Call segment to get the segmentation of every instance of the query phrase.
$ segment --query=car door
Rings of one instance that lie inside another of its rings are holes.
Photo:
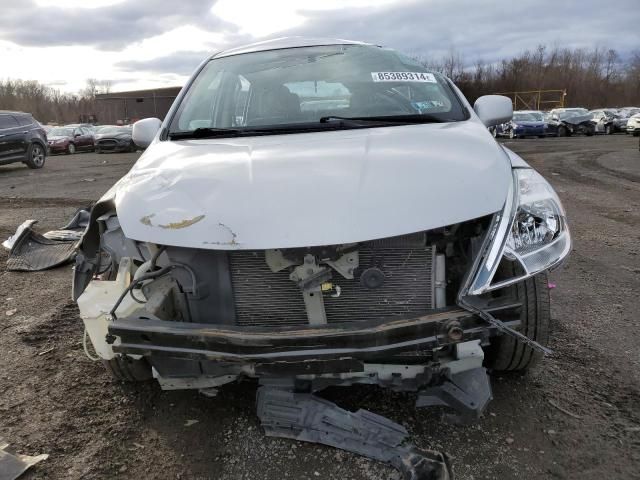
[[[86,127],[82,127],[83,132],[86,138],[86,148],[89,149],[93,149],[95,145],[95,138],[94,134],[91,129],[90,129]]]
[[[14,160],[20,157],[20,155],[24,150],[25,136],[22,132],[22,129],[14,116],[7,114],[0,114],[0,162],[5,162]]]
[[[86,149],[86,137],[80,127],[76,127],[73,131],[73,136],[75,145],[77,150],[81,150]]]

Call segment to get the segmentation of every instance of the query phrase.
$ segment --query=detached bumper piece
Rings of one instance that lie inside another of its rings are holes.
[[[258,389],[257,400],[257,413],[267,436],[286,438],[322,444],[345,450],[389,464],[398,469],[406,480],[452,480],[453,476],[448,460],[445,455],[438,452],[422,450],[407,441],[408,433],[404,427],[383,417],[361,409],[354,413],[344,410],[333,403],[308,393],[298,393],[267,386],[263,386]]]

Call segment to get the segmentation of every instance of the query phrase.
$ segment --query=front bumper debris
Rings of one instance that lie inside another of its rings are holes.
[[[235,362],[288,361],[315,361],[340,360],[348,356],[362,360],[373,359],[404,352],[431,352],[448,345],[479,339],[484,344],[490,336],[497,334],[498,329],[476,315],[462,309],[452,309],[405,320],[359,322],[355,324],[334,324],[321,327],[298,327],[275,330],[264,328],[251,328],[228,325],[163,321],[148,315],[123,317],[109,324],[107,340],[117,353],[137,355],[156,355],[197,360],[210,360]],[[520,322],[516,320],[505,324],[515,328]]]
[[[408,433],[404,427],[384,417],[362,409],[354,413],[343,409],[333,403],[309,393],[300,393],[262,385],[257,391],[257,413],[267,436],[279,437],[328,445],[374,459],[391,465],[401,472],[405,480],[453,480],[453,474],[447,457],[440,452],[422,450],[407,441]]]

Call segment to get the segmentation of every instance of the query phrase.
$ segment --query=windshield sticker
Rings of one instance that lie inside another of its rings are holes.
[[[371,72],[372,78],[374,82],[389,82],[406,81],[415,82],[438,83],[434,75],[430,73],[418,72]]]

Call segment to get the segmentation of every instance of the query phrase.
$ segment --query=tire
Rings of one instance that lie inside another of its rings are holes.
[[[635,131],[631,134],[635,137],[636,137],[640,135],[640,132]]]
[[[522,300],[523,304],[520,318],[521,324],[519,329],[523,334],[545,346],[548,345],[550,334],[550,300],[547,274],[543,273],[519,283],[514,286],[517,290],[518,297]],[[507,372],[523,372],[536,365],[542,357],[542,353],[532,349],[509,335],[503,335],[492,338],[490,345],[485,352],[485,366],[496,371]]]
[[[117,356],[110,360],[103,360],[105,367],[115,380],[131,382],[141,382],[150,380],[152,377],[151,369],[148,363],[144,358],[137,360],[125,355],[126,356]]]
[[[559,128],[558,126],[557,135],[559,137],[564,137],[568,136],[568,131],[566,127],[562,126],[560,126]]]
[[[492,134],[494,138],[498,138],[498,135],[497,128],[493,128],[495,129],[492,129]]]
[[[76,150],[76,148],[74,144],[73,143],[69,143],[66,152],[66,154],[70,155],[75,154]]]
[[[612,129],[610,125],[606,125],[604,130],[604,134],[607,135],[611,135],[613,133]]]
[[[514,131],[512,130],[510,130],[509,134],[509,138],[512,139],[516,139],[518,138]]]
[[[585,135],[588,136],[593,136],[595,133],[595,127],[590,127],[585,131]]]
[[[43,167],[45,163],[46,157],[46,149],[38,143],[32,143],[29,147],[27,154],[27,158],[25,163],[29,168],[34,169],[39,169]]]

